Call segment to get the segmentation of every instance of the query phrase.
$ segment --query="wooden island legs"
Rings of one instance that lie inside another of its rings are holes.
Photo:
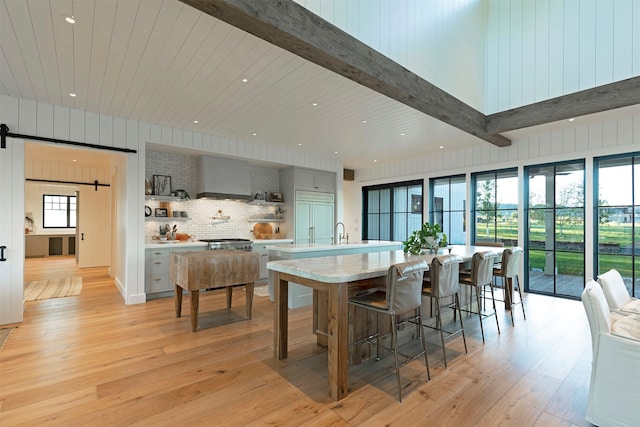
[[[199,290],[190,291],[191,301],[191,324],[193,332],[197,331],[198,325],[198,320],[199,296]],[[182,298],[182,288],[176,284],[175,287],[175,298],[174,296],[176,318],[181,318]]]
[[[348,391],[348,283],[338,283],[329,285],[328,292],[327,336],[328,358],[328,385],[330,397],[335,400],[339,400],[345,397]],[[287,358],[288,334],[288,275],[274,271],[274,358],[281,360]]]
[[[190,310],[192,331],[196,332],[198,328],[199,298],[200,290],[190,290],[191,308],[191,312]],[[246,319],[252,319],[252,309],[254,290],[254,281],[246,284]],[[182,298],[182,293],[183,289],[177,284],[175,285],[175,295],[174,299],[175,307],[175,312],[176,318],[181,318]],[[232,286],[226,287],[227,304],[227,308],[231,309],[232,290]]]

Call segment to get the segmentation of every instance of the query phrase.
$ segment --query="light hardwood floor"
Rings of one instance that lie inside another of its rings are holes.
[[[159,299],[140,305],[126,306],[104,269],[75,270],[72,259],[27,260],[26,279],[81,274],[84,282],[80,296],[27,302],[24,321],[13,331],[0,354],[0,426],[26,425],[105,426],[136,425],[170,426],[253,425],[325,425],[542,426],[590,425],[584,421],[591,360],[590,335],[581,302],[534,295],[526,295],[527,321],[518,307],[514,328],[504,310],[498,310],[502,333],[498,336],[493,318],[485,321],[486,344],[482,344],[477,318],[465,318],[469,354],[463,354],[461,337],[448,341],[449,367],[444,369],[438,337],[430,335],[428,345],[432,379],[427,383],[423,365],[418,359],[401,370],[404,402],[398,404],[390,354],[378,362],[371,361],[349,368],[350,395],[338,403],[328,398],[326,382],[326,351],[317,345],[311,332],[311,309],[303,308],[290,311],[289,358],[281,362],[272,359],[272,305],[267,297],[255,297],[253,320],[244,320],[244,292],[235,291],[232,311],[225,310],[224,291],[208,293],[200,298],[200,332],[191,333],[189,317],[175,318],[172,298]]]

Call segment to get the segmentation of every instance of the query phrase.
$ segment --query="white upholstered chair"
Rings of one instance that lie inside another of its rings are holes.
[[[590,327],[593,353],[592,366],[586,414],[586,420],[598,426],[640,426],[640,315],[623,315],[610,311],[602,288],[593,280],[589,280],[582,294],[582,300]]]
[[[598,276],[598,283],[602,286],[605,297],[609,306],[610,311],[618,311],[624,313],[631,313],[640,314],[640,299],[636,299],[631,297],[625,285],[622,277],[618,271],[613,268],[605,273]]]
[[[398,351],[398,316],[407,313],[416,314],[406,321],[422,326],[421,303],[421,295],[424,272],[429,268],[425,260],[395,264],[389,267],[386,279],[386,286],[384,290],[377,290],[354,296],[349,299],[349,304],[380,314],[388,315],[391,319],[391,346],[383,346],[378,330],[372,335],[350,344],[361,342],[376,346],[378,360],[380,347],[390,351],[394,354],[399,401],[402,402],[402,389],[401,389],[399,368],[411,361],[424,355],[428,381],[430,376],[424,333],[419,333],[422,344],[422,352],[412,356],[408,356]],[[402,355],[406,359],[401,363],[399,363],[398,355]],[[376,327],[378,322],[376,317]]]

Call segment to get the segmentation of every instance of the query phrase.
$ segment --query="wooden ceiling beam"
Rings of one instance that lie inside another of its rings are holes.
[[[487,117],[487,132],[495,134],[581,116],[633,105],[640,103],[640,76],[565,95],[493,114]]]
[[[487,132],[485,115],[413,73],[326,21],[291,0],[263,1],[239,0],[179,0],[200,11],[260,38],[360,84],[461,130],[500,147],[511,146],[511,141],[502,135]]]

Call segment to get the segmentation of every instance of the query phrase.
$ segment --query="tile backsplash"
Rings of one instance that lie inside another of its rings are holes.
[[[148,150],[146,154],[146,178],[152,181],[154,175],[170,175],[172,191],[182,189],[188,192],[192,199],[188,201],[170,202],[167,211],[186,211],[189,219],[167,218],[157,218],[153,216],[155,209],[160,207],[160,201],[147,199],[145,205],[150,207],[153,215],[145,220],[145,239],[147,243],[152,242],[152,236],[159,234],[159,226],[164,224],[177,225],[178,233],[187,233],[198,238],[255,238],[252,232],[254,223],[248,220],[256,216],[275,213],[275,206],[267,205],[253,205],[249,203],[236,201],[195,199],[197,192],[197,177],[196,156],[158,152]],[[279,169],[254,165],[250,165],[250,186],[252,194],[279,191]],[[287,237],[283,222],[272,222],[273,228],[279,227],[281,238]],[[222,222],[214,222],[211,218],[219,215],[218,210],[222,210],[222,216],[229,216],[229,220]]]

